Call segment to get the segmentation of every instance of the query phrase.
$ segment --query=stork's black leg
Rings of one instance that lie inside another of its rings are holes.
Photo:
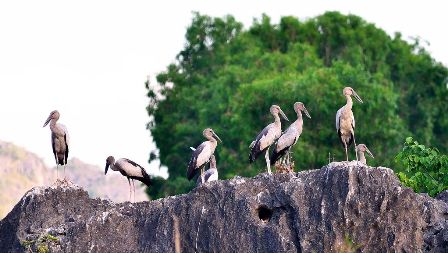
[[[55,152],[54,155],[55,159],[56,163],[57,168],[56,166],[57,173],[57,177],[56,181],[58,181],[59,177],[58,179],[58,167],[59,165],[58,160]]]
[[[355,153],[356,157],[356,161],[358,161],[358,157],[356,149],[356,142],[354,132],[352,132],[353,139],[354,143]]]
[[[134,179],[132,179],[133,191],[133,201],[135,204],[135,188]]]
[[[200,173],[201,181],[201,185],[204,184],[204,176],[205,170],[204,172],[205,168],[206,165],[205,164],[201,166]]]
[[[271,171],[270,165],[269,152],[269,148],[271,147],[268,147],[265,154],[265,158],[267,166],[268,174],[272,174]]]
[[[289,148],[287,151],[287,155],[288,161],[287,159],[288,165],[288,167],[291,163],[291,153]]]
[[[129,186],[130,193],[129,197],[129,201],[131,201],[131,184],[130,179],[131,178],[127,177]]]
[[[345,141],[344,140],[344,144],[346,155],[346,161],[348,161],[348,156],[347,145]]]

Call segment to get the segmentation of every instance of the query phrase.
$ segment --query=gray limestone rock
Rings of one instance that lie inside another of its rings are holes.
[[[30,249],[34,252],[40,247],[46,247],[51,252],[175,252],[175,245],[180,246],[181,252],[402,252],[448,252],[448,203],[422,194],[416,194],[410,189],[402,186],[391,169],[381,167],[373,168],[353,162],[334,162],[319,170],[307,171],[296,174],[261,174],[253,178],[239,178],[210,182],[186,194],[148,202],[117,204],[106,200],[90,199],[84,190],[74,185],[66,184],[45,188],[34,188],[28,192],[7,216],[0,223],[0,252],[24,252]]]

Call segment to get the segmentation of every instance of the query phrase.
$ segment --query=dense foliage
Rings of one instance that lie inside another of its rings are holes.
[[[415,192],[423,192],[427,193],[431,196],[434,196],[443,191],[448,189],[448,156],[446,155],[440,154],[438,150],[434,148],[428,148],[420,144],[411,137],[408,137],[401,152],[395,158],[398,163],[403,166],[404,170],[398,173],[398,175],[403,184],[414,189]]]
[[[148,127],[159,149],[158,157],[169,169],[169,182],[159,182],[162,187],[150,193],[154,198],[184,192],[193,185],[185,179],[186,167],[191,154],[190,146],[196,146],[203,141],[202,130],[211,126],[223,140],[216,150],[220,178],[229,178],[237,175],[252,176],[266,169],[263,157],[253,165],[248,164],[249,144],[263,127],[273,120],[268,108],[273,104],[280,105],[290,119],[295,120],[293,102],[300,101],[305,104],[313,119],[304,119],[304,130],[297,144],[293,149],[296,168],[302,170],[319,168],[328,162],[330,156],[337,160],[344,160],[344,154],[335,129],[335,115],[337,110],[346,103],[341,90],[346,86],[352,86],[362,98],[364,103],[354,102],[357,142],[366,144],[375,155],[372,165],[390,165],[403,139],[411,133],[424,142],[446,151],[448,147],[447,135],[448,119],[442,113],[448,110],[446,81],[448,74],[447,68],[433,60],[417,41],[410,43],[404,41],[398,33],[391,37],[382,30],[354,15],[343,15],[337,12],[328,12],[320,16],[303,21],[293,17],[282,17],[279,24],[273,24],[268,16],[264,15],[247,30],[231,16],[216,18],[196,14],[187,30],[185,47],[180,51],[175,62],[157,76],[158,84],[147,84],[150,103],[147,109],[150,116]],[[354,159],[353,145],[350,151],[350,158]],[[291,123],[282,121],[284,128]]]

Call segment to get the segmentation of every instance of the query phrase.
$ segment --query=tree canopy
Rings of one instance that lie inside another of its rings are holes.
[[[157,158],[169,168],[169,178],[166,182],[159,179],[159,187],[151,190],[150,195],[155,198],[185,192],[194,185],[185,179],[187,164],[191,154],[190,146],[195,147],[203,141],[202,130],[210,126],[224,141],[217,146],[216,154],[220,178],[230,178],[236,175],[253,176],[265,170],[264,158],[251,165],[248,164],[249,145],[261,129],[273,120],[268,108],[273,104],[278,104],[292,121],[296,118],[293,108],[294,101],[303,101],[313,119],[304,118],[304,130],[298,142],[292,150],[297,170],[317,169],[328,163],[329,159],[344,160],[345,154],[335,128],[335,112],[346,103],[341,89],[346,86],[352,86],[363,100],[363,105],[355,101],[353,109],[356,119],[356,142],[366,144],[375,155],[375,159],[368,162],[374,165],[391,166],[406,136],[412,135],[422,143],[436,147],[446,153],[448,146],[448,117],[444,117],[444,112],[448,111],[447,68],[433,59],[417,40],[406,42],[398,32],[392,37],[382,30],[354,15],[343,15],[337,12],[328,12],[322,15],[304,21],[292,16],[282,17],[279,23],[275,25],[265,14],[247,29],[232,16],[215,18],[195,13],[191,24],[186,31],[186,43],[173,64],[157,76],[158,85],[146,83],[151,104],[147,107],[150,118],[148,126],[159,150]],[[348,156],[354,160],[353,145]],[[284,129],[291,123],[282,121]]]

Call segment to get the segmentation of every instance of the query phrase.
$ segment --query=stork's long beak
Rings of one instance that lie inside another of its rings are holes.
[[[49,115],[49,116],[45,122],[43,126],[44,128],[51,120],[51,115]]]
[[[369,155],[370,157],[374,158],[373,154],[372,154],[368,148],[366,146],[366,151]]]
[[[106,163],[105,170],[105,175],[106,175],[109,167],[109,163]]]
[[[289,121],[289,120],[282,110],[280,109],[279,108],[279,112],[282,117],[287,121]]]
[[[222,143],[222,141],[217,134],[213,132],[213,136]]]
[[[310,118],[311,120],[311,117],[308,112],[305,106],[303,106],[303,110],[306,116]]]
[[[357,93],[353,90],[353,95],[359,102],[363,103],[362,99],[361,99]]]

